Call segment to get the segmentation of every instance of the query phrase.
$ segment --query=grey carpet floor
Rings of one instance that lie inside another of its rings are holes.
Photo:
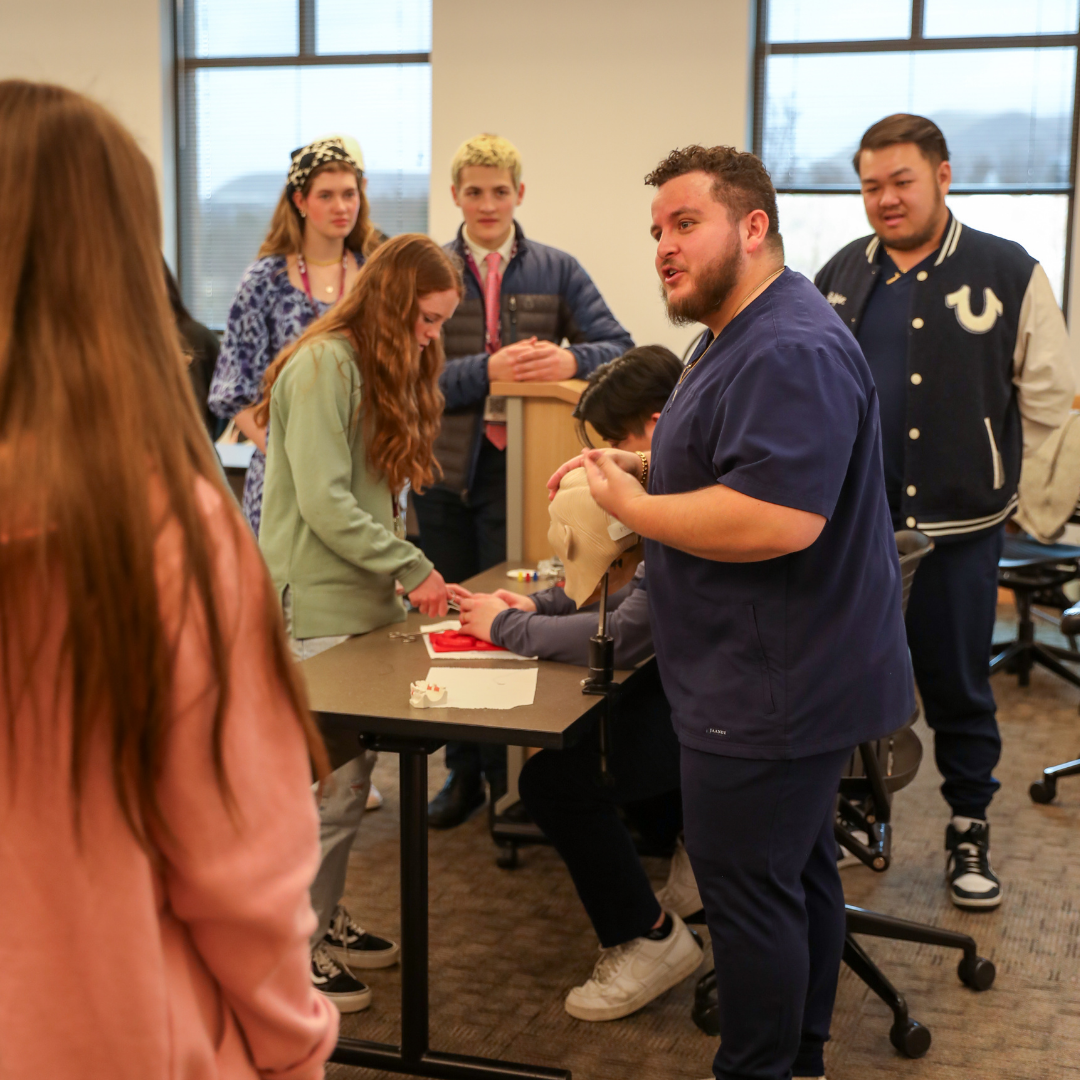
[[[929,732],[921,722],[917,728],[926,751],[919,775],[894,801],[893,865],[882,875],[857,866],[842,872],[849,903],[971,934],[998,968],[993,989],[975,994],[955,976],[959,953],[928,946],[863,939],[867,949],[909,1001],[912,1016],[930,1029],[934,1040],[927,1056],[915,1061],[900,1057],[887,1040],[891,1014],[860,980],[843,967],[826,1063],[829,1080],[857,1080],[876,1076],[944,1080],[1080,1080],[1080,777],[1061,781],[1055,805],[1035,806],[1026,791],[1043,767],[1080,755],[1080,692],[1039,669],[1025,690],[1006,674],[994,678],[1005,751],[997,774],[1003,785],[991,811],[994,862],[1004,885],[1005,903],[994,913],[964,913],[950,905],[943,887],[943,834],[948,812],[940,797]],[[688,979],[640,1012],[621,1021],[590,1025],[567,1016],[562,1003],[566,990],[589,977],[598,945],[562,863],[550,847],[526,848],[519,870],[498,869],[483,813],[456,830],[430,833],[431,1041],[435,1049],[571,1069],[575,1080],[691,1080],[708,1076],[716,1042],[702,1034],[689,1019],[695,978]],[[394,936],[398,931],[397,757],[386,753],[374,773],[386,805],[365,818],[351,865],[345,903],[368,928]],[[400,978],[397,968],[366,974],[375,996],[371,1009],[343,1020],[342,1034],[394,1043],[400,1039]],[[445,776],[441,750],[430,761],[430,789],[434,794]],[[326,1074],[334,1080],[377,1075],[332,1064]],[[659,886],[668,872],[665,859],[647,859],[646,867]]]

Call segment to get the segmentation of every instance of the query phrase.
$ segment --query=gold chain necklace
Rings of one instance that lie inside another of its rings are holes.
[[[728,324],[733,321],[746,305],[752,295],[782,273],[785,266],[781,267],[769,275],[752,288],[744,297],[730,319]],[[707,348],[697,358],[684,368],[680,376],[673,398],[677,394],[678,388],[708,350]]]
[[[337,258],[327,261],[318,261],[308,258],[304,259],[309,266],[324,267],[335,266],[340,265],[341,259]]]

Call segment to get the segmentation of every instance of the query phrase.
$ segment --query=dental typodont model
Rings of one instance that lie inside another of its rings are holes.
[[[423,680],[411,683],[410,691],[410,706],[417,708],[427,708],[447,705],[447,688],[427,683]]]

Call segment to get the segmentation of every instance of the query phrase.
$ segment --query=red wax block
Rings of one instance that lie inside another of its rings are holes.
[[[507,652],[503,648],[484,641],[464,632],[450,630],[429,635],[433,650],[437,653],[471,651],[481,652],[490,651]]]

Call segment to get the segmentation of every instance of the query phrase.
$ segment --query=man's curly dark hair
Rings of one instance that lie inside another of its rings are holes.
[[[725,205],[734,220],[740,220],[756,208],[764,211],[769,218],[768,242],[782,247],[775,190],[763,162],[756,155],[727,146],[705,147],[693,145],[674,150],[645,177],[646,185],[658,187],[677,177],[700,170],[714,177],[713,194],[717,201]]]

